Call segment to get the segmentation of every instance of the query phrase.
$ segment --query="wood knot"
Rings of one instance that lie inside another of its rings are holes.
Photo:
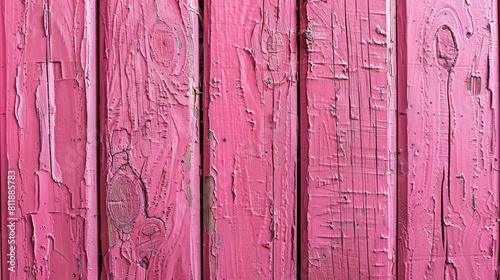
[[[450,72],[454,67],[456,63],[458,55],[458,48],[455,37],[450,27],[446,25],[442,25],[436,32],[435,39],[436,37],[436,52],[438,63],[438,65]]]
[[[176,35],[173,29],[169,25],[165,24],[156,24],[150,34],[150,41],[151,55],[154,60],[158,63],[167,67],[171,66],[174,59],[176,57],[180,54],[180,48],[178,45],[178,40]]]
[[[163,235],[162,233],[162,229],[163,225],[161,224],[160,224],[159,220],[152,220],[152,219],[146,223],[141,229],[139,237],[140,242],[142,250],[147,250],[152,251],[156,248],[161,241]]]
[[[124,176],[119,176],[110,184],[107,196],[107,208],[110,218],[117,228],[125,232],[129,232],[133,229],[132,222],[135,220],[139,213],[141,204],[137,187],[132,180]]]
[[[281,65],[285,63],[288,58],[285,46],[285,42],[286,40],[282,34],[278,32],[270,32],[264,42],[262,52],[268,55],[268,64],[269,70],[273,71],[277,71]]]

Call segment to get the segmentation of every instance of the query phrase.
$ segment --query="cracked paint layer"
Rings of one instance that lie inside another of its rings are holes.
[[[296,8],[295,1],[276,0],[256,1],[218,1],[206,0],[204,10],[204,78],[204,138],[203,231],[204,279],[293,279],[296,275],[296,225],[297,105],[297,89]]]
[[[199,82],[198,65],[198,10],[196,1],[189,0],[147,1],[125,0],[101,1],[101,112],[102,159],[101,164],[101,238],[103,258],[101,277],[105,279],[197,279],[201,278],[200,202],[200,171],[198,86]]]
[[[2,156],[1,168],[2,182],[2,232],[5,232],[7,223],[15,223],[15,243],[2,237],[2,279],[96,279],[98,274],[97,227],[97,154],[96,97],[97,93],[96,66],[96,1],[74,1],[65,3],[49,0],[39,1],[1,1],[0,75],[1,95],[0,110],[2,139],[0,152]],[[5,211],[10,204],[4,182],[8,170],[15,174],[16,195],[13,215]],[[16,249],[16,260],[15,269],[9,271],[5,256],[13,243]]]
[[[393,63],[394,43],[394,17],[395,2],[387,0],[324,1],[302,0],[300,4],[300,99],[301,128],[300,144],[301,156],[301,277],[305,279],[395,279],[396,204],[395,189],[396,150],[395,123],[396,118],[395,71]]]
[[[399,92],[398,117],[398,182],[399,222],[398,247],[398,277],[408,279],[496,279],[498,275],[499,166],[498,63],[498,2],[489,0],[448,2],[435,0],[407,1],[398,8],[398,63]]]

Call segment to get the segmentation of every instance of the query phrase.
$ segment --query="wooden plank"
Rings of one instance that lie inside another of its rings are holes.
[[[498,63],[498,2],[489,0],[454,2],[435,0],[428,0],[423,2],[409,1],[403,7],[398,44],[404,46],[399,54],[401,63],[400,68],[406,68],[404,78],[400,83],[400,94],[407,104],[400,103],[400,135],[399,148],[402,152],[400,159],[400,213],[401,237],[399,257],[400,264],[399,277],[407,279],[494,279],[498,277],[499,162]]]
[[[101,277],[108,279],[197,279],[201,278],[200,181],[200,156],[198,136],[198,35],[197,2],[190,0],[147,1],[129,0],[101,0],[101,60],[102,64],[101,87],[102,172],[101,197],[103,268]]]
[[[50,0],[38,1],[1,1],[2,9],[2,70],[0,84],[5,93],[2,126],[2,175],[2,231],[7,233],[6,238],[2,238],[2,279],[30,279],[34,278],[55,279],[96,279],[98,273],[97,250],[97,195],[96,160],[97,156],[96,117],[96,74],[95,1],[75,1],[66,3]]]
[[[216,1],[206,0],[204,11],[205,27],[204,42],[205,49],[204,130],[204,182],[203,186],[204,258],[204,279],[291,279],[296,277],[296,222],[297,94],[296,7],[294,1],[276,0],[256,2],[247,0],[239,1]]]
[[[303,207],[301,217],[301,274],[304,279],[386,279],[395,278],[395,226],[396,206],[395,194],[396,162],[394,70],[392,64],[394,16],[394,1],[384,0],[354,0],[309,1],[303,0],[300,7],[301,53],[300,57],[301,121],[301,202]]]
[[[0,187],[1,185],[0,194],[2,198],[8,196],[8,184],[7,175],[8,173],[6,151],[7,153],[6,134],[7,136],[6,125],[7,97],[7,93],[0,96]],[[6,43],[5,16],[5,4],[2,0],[0,3],[0,92],[6,93],[6,50],[5,50],[7,42]],[[8,257],[10,246],[7,246],[8,242],[3,241],[6,237],[8,241],[8,231],[5,231],[5,225],[4,220],[6,222],[8,206],[1,199],[0,202],[0,232],[2,232],[0,242],[0,263],[8,266],[7,261],[10,261],[10,255]],[[2,278],[4,274],[2,269],[0,269],[0,278]],[[3,232],[7,233],[4,236]]]

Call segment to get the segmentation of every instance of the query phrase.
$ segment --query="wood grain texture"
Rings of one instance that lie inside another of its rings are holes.
[[[206,0],[204,12],[205,80],[204,99],[204,165],[203,204],[204,242],[204,279],[293,279],[296,275],[296,228],[297,100],[296,1],[275,0],[257,1],[216,1]]]
[[[65,2],[46,0],[42,1],[2,1],[1,55],[2,125],[2,226],[1,231],[15,238],[2,238],[2,279],[96,279],[98,271],[97,254],[97,206],[96,161],[97,157],[96,114],[96,16],[96,1],[75,1]],[[6,255],[13,251],[16,256],[13,263],[7,263]],[[6,187],[7,179],[13,183],[14,188]]]
[[[401,100],[399,104],[399,184],[399,218],[400,236],[398,260],[400,262],[398,276],[403,279],[496,279],[498,275],[499,162],[498,65],[498,2],[489,0],[467,1],[454,1],[427,0],[422,2],[408,1],[401,7],[398,28],[398,46],[402,46],[399,55],[399,69],[403,69],[399,84]]]
[[[396,161],[394,69],[392,62],[394,21],[391,17],[394,13],[394,2],[381,0],[370,1],[364,0],[346,1],[342,0],[316,1],[302,0],[300,9],[301,52],[300,56],[301,170],[301,234],[301,276],[305,279],[395,279],[395,241],[396,233],[395,220],[396,212],[395,205]]]
[[[200,201],[200,156],[198,136],[199,109],[197,93],[199,81],[198,72],[198,35],[197,2],[189,0],[148,1],[128,0],[101,1],[101,61],[102,65],[101,86],[102,174],[101,187],[102,245],[104,266],[101,275],[102,279],[197,279],[201,278]]]

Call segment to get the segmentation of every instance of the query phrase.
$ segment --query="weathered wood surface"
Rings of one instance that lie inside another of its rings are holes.
[[[216,1],[206,0],[204,12],[205,79],[204,86],[204,181],[203,185],[204,269],[204,279],[293,279],[296,273],[296,226],[297,206],[296,202],[297,144],[297,87],[296,8],[295,1],[276,0],[266,1]]]
[[[98,279],[147,279],[476,279],[497,279],[499,274],[499,126],[498,1],[300,0],[298,8],[294,1],[204,1],[204,93],[199,92],[198,1],[192,0],[140,1],[136,0],[15,1],[1,0],[0,5],[0,117],[1,279]],[[100,85],[100,124],[97,128],[98,81]],[[97,20],[101,24],[99,53],[96,45]],[[201,97],[204,105],[203,130],[199,126]],[[98,168],[97,137],[101,136],[101,160]],[[199,138],[204,138],[202,175]],[[97,54],[100,58],[101,76],[96,78]],[[301,165],[297,162],[299,122]],[[101,220],[100,249],[97,230],[99,216]],[[299,214],[301,241],[296,228]],[[9,254],[15,254],[14,263],[9,263]],[[300,20],[297,32],[297,7]]]
[[[7,145],[6,144],[6,118],[7,94],[0,94],[0,181],[0,226],[0,237],[1,235],[0,244],[0,263],[7,265],[6,263],[10,258],[8,250],[11,248],[8,245],[8,232],[5,227],[7,215],[8,206],[3,198],[8,196],[8,180],[6,180],[8,171],[6,152]],[[0,93],[6,93],[6,50],[5,52],[6,44],[5,15],[4,11],[5,11],[4,2],[0,2]],[[3,269],[0,269],[0,278],[5,278]]]
[[[398,260],[400,279],[497,279],[498,247],[499,240],[498,221],[499,172],[498,57],[498,2],[489,0],[465,1],[448,1],[428,0],[423,1],[408,1],[399,11],[398,32],[399,62],[398,70],[401,101],[399,105],[399,148],[401,152],[399,160],[399,212],[400,236]]]
[[[125,0],[101,1],[101,118],[102,152],[101,211],[102,223],[101,238],[104,264],[101,276],[105,279],[196,279],[201,278],[200,201],[200,162],[198,117],[198,25],[197,2],[189,0],[149,1]]]
[[[97,156],[96,131],[96,18],[95,1],[75,1],[65,2],[44,0],[40,1],[1,1],[2,13],[0,48],[1,85],[2,175],[1,193],[2,219],[2,243],[2,279],[96,279],[98,273],[96,160]],[[13,251],[16,256],[14,262],[9,264],[6,256]]]
[[[393,47],[393,18],[394,2],[388,0],[324,1],[303,1],[300,7],[300,30],[301,46],[300,61],[301,167],[301,274],[304,279],[390,279],[395,277],[396,202],[395,197],[396,161],[395,114],[394,67],[391,63]]]

